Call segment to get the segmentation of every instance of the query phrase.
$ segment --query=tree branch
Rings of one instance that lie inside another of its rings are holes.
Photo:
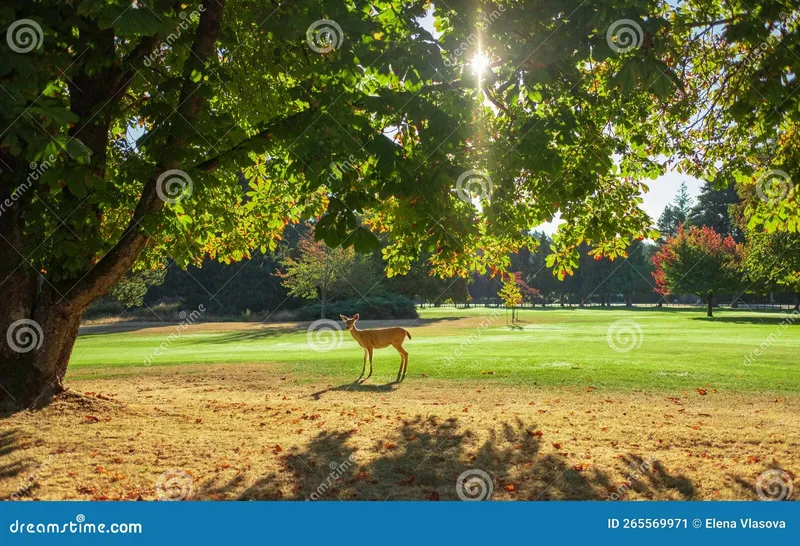
[[[179,158],[186,145],[186,136],[174,134],[178,131],[173,130],[168,139],[169,161],[164,165],[157,167],[145,184],[133,215],[124,234],[113,248],[74,286],[73,295],[68,303],[83,311],[98,297],[111,288],[132,266],[141,252],[150,241],[150,235],[142,230],[141,223],[148,215],[161,210],[165,204],[157,195],[158,178],[165,170],[176,168],[180,165]],[[184,83],[181,93],[181,102],[178,110],[188,122],[196,121],[204,101],[200,95],[195,93],[202,81],[194,82],[191,76],[193,71],[203,69],[206,62],[212,55],[216,55],[216,42],[221,30],[224,12],[225,0],[215,0],[208,3],[208,7],[202,12],[189,58],[184,69]]]
[[[290,130],[296,126],[298,121],[317,111],[319,107],[313,106],[311,108],[271,122],[268,127],[254,135],[243,140],[229,149],[222,152],[216,156],[196,165],[195,168],[205,172],[214,172],[225,162],[235,157],[236,155],[249,148],[260,140],[264,140],[265,149],[276,134],[285,131]]]

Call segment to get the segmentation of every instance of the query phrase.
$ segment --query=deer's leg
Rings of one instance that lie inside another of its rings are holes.
[[[401,377],[405,377],[408,370],[408,351],[404,350],[402,345],[397,349],[402,357],[400,364],[400,371],[403,372]]]
[[[368,350],[369,362],[369,373],[366,378],[366,379],[370,378],[373,372],[373,350],[374,349],[370,348],[366,350]]]
[[[407,354],[402,347],[402,345],[394,345],[395,349],[397,350],[401,357],[400,367],[399,368],[397,377],[396,382],[400,382],[402,376],[405,359]]]
[[[362,371],[358,379],[360,379],[364,376],[366,368],[367,356],[367,351],[368,350],[364,349],[364,356],[362,368]]]

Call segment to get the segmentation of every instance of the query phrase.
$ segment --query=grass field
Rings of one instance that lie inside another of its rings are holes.
[[[483,380],[519,385],[581,385],[617,389],[650,389],[661,390],[692,389],[709,385],[717,389],[800,392],[800,315],[792,324],[792,314],[717,311],[718,317],[709,319],[699,310],[587,310],[539,309],[522,311],[522,329],[508,328],[503,310],[493,317],[491,309],[477,308],[462,310],[445,308],[421,310],[421,320],[396,322],[411,331],[409,376],[457,380]],[[312,381],[324,377],[355,379],[360,372],[363,351],[345,330],[338,349],[325,352],[309,350],[306,325],[286,326],[231,323],[211,326],[195,325],[172,343],[162,356],[152,358],[152,366],[208,363],[273,362]],[[152,323],[125,333],[95,334],[91,331],[114,331],[117,327],[88,328],[76,346],[70,369],[71,379],[91,377],[99,367],[110,373],[134,373],[175,328]],[[400,359],[392,348],[376,352],[374,381],[387,381],[395,376]],[[753,354],[763,342],[770,344],[759,357]]]
[[[699,310],[524,310],[520,327],[506,326],[506,316],[483,309],[424,309],[419,320],[398,322],[413,334],[405,345],[410,354],[407,380],[394,383],[400,358],[392,348],[376,351],[374,376],[365,383],[353,383],[360,371],[363,353],[346,332],[323,340],[341,345],[327,352],[313,351],[307,337],[308,324],[196,323],[176,336],[177,326],[151,323],[95,325],[82,329],[66,379],[70,392],[43,410],[0,417],[0,498],[83,499],[157,499],[166,496],[195,499],[458,499],[456,484],[461,473],[481,470],[491,477],[492,499],[758,499],[756,483],[766,470],[777,469],[793,480],[800,471],[800,323],[779,314],[720,311],[712,321]]]

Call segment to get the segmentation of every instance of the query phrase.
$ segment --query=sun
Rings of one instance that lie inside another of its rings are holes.
[[[489,68],[491,64],[490,60],[482,51],[478,51],[471,59],[469,64],[472,68],[473,74],[480,76],[484,74]]]

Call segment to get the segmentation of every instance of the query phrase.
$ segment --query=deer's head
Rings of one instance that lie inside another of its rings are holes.
[[[343,315],[340,315],[340,317],[345,323],[348,330],[352,330],[355,326],[355,322],[359,319],[359,314],[355,314],[352,318],[349,318]]]

